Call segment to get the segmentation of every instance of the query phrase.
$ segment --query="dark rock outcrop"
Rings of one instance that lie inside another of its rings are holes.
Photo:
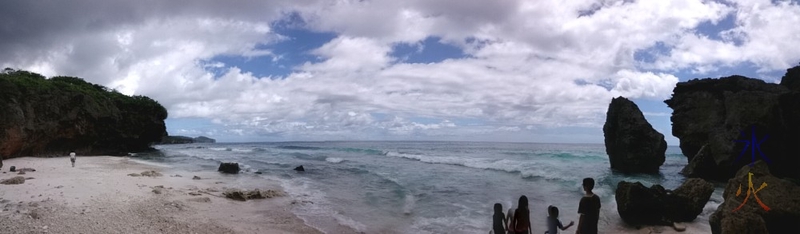
[[[302,165],[295,168],[293,169],[296,171],[302,172],[305,171],[303,166]]]
[[[216,143],[216,140],[214,139],[203,136],[195,137],[195,138],[184,136],[165,136],[159,144],[179,144],[200,143]]]
[[[274,190],[270,190],[262,191],[258,189],[250,190],[239,190],[234,189],[223,192],[224,196],[230,199],[241,201],[244,201],[252,199],[261,199],[285,196],[286,194],[281,191]]]
[[[648,188],[638,182],[633,183],[622,181],[618,184],[616,192],[617,209],[622,220],[631,225],[672,225],[673,222],[688,222],[692,221],[702,212],[703,208],[710,198],[713,191],[713,184],[701,179],[693,178],[686,181],[680,186],[673,191],[668,190],[657,184]]]
[[[221,163],[218,169],[218,171],[223,172],[221,173],[235,174],[239,173],[240,169],[239,164],[237,163]]]
[[[613,98],[610,104],[608,110],[605,124],[603,128],[606,149],[612,169],[626,173],[658,173],[660,166],[665,162],[665,153],[667,145],[663,135],[655,130],[647,121],[635,103],[623,97]]]
[[[700,215],[714,191],[714,185],[711,183],[699,178],[689,178],[680,186],[671,192],[670,196],[668,198],[668,210],[667,218],[676,222],[688,222],[692,221]]]
[[[49,79],[35,73],[10,69],[0,72],[0,138],[0,157],[7,158],[56,154],[64,155],[72,150],[81,155],[124,155],[130,152],[136,152],[149,149],[152,143],[159,142],[166,132],[164,121],[168,115],[166,109],[157,102],[145,96],[128,96],[102,86],[86,82],[79,78],[71,77],[53,77]]]
[[[770,174],[770,170],[766,162],[757,161],[752,168],[748,166],[744,166],[737,172],[735,177],[729,180],[723,195],[724,201],[711,216],[709,220],[712,232],[716,234],[726,233],[800,233],[800,227],[798,223],[800,219],[800,185],[794,183],[787,180],[778,178]],[[749,189],[749,182],[752,182],[753,188],[757,190],[766,182],[766,186],[755,194],[758,200]],[[767,207],[768,211],[759,204],[758,199]],[[742,204],[748,194],[750,195],[746,203]],[[753,173],[751,178],[748,174]],[[736,209],[741,205],[740,209]]]
[[[30,172],[35,172],[36,170],[32,168],[19,168],[21,169],[16,169],[16,171],[23,172],[29,171]]]
[[[155,171],[150,170],[152,171],[145,171],[139,174],[142,176],[153,177],[155,177],[164,176],[160,173]]]
[[[769,166],[774,175],[782,177],[800,178],[800,156],[800,143],[800,93],[798,89],[798,79],[799,66],[788,70],[780,85],[767,83],[762,80],[738,76],[733,76],[716,79],[697,79],[678,83],[673,92],[673,96],[664,102],[674,111],[671,117],[673,127],[672,134],[680,139],[680,147],[689,162],[683,173],[688,176],[724,181],[734,176],[738,169],[756,159],[768,158],[772,162]],[[755,151],[753,146],[759,146]]]
[[[780,85],[784,86],[791,90],[796,91],[800,91],[800,66],[798,66],[788,69],[787,68],[787,73],[783,76],[781,80]]]
[[[663,217],[665,212],[665,208],[667,192],[662,186],[656,184],[648,188],[639,182],[633,183],[622,181],[618,183],[616,194],[617,209],[622,220],[631,225],[665,225],[669,224]]]
[[[26,179],[22,176],[18,176],[14,177],[0,181],[0,184],[10,185],[19,184],[23,184],[25,180]]]

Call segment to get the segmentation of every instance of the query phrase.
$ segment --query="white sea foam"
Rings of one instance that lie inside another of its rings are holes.
[[[326,194],[318,189],[312,188],[312,181],[302,178],[297,178],[293,179],[280,179],[283,188],[294,200],[298,202],[298,206],[293,207],[292,212],[302,219],[308,224],[326,233],[337,233],[342,231],[335,225],[341,225],[357,231],[362,232],[366,229],[365,225],[350,218],[331,208],[332,206],[326,197]]]
[[[332,157],[328,157],[325,159],[327,162],[336,163],[340,163],[344,161],[345,161],[345,160],[341,158]]]
[[[471,158],[448,156],[431,156],[419,154],[412,154],[393,152],[387,152],[386,156],[405,158],[433,164],[444,164],[462,166],[471,168],[492,170],[503,171],[513,173],[520,173],[522,177],[536,177],[551,180],[559,180],[572,181],[584,178],[576,174],[565,174],[560,170],[561,166],[551,161],[547,162],[532,160],[521,161],[519,160],[488,158]]]
[[[134,162],[148,165],[161,167],[166,168],[173,168],[173,166],[165,164],[153,162],[152,161],[148,161],[133,159],[129,159],[130,161],[134,161]]]
[[[404,201],[403,212],[405,215],[409,215],[412,214],[416,201],[415,197],[410,193],[406,193]]]

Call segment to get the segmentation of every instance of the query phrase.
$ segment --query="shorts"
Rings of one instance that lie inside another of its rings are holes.
[[[71,158],[70,161],[74,163],[75,162],[75,158]]]

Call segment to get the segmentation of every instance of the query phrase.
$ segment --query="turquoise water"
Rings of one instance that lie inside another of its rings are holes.
[[[295,207],[293,211],[311,225],[324,231],[335,232],[336,226],[343,225],[365,233],[486,233],[490,230],[493,203],[501,203],[506,210],[515,204],[520,195],[526,195],[530,201],[534,233],[545,232],[546,206],[553,205],[560,207],[562,222],[577,221],[577,204],[582,195],[581,180],[585,177],[593,177],[597,182],[595,193],[601,197],[602,204],[600,230],[613,230],[620,225],[613,194],[619,180],[639,181],[647,185],[658,183],[669,189],[675,189],[685,178],[678,173],[687,162],[677,147],[668,147],[666,160],[659,175],[627,175],[611,172],[603,144],[585,144],[482,143],[472,142],[288,142],[284,143],[256,143],[165,145],[157,146],[160,152],[138,155],[143,159],[167,163],[193,170],[215,170],[220,162],[238,162],[244,165],[245,173],[263,172],[262,176],[279,180],[292,197],[313,202]],[[721,201],[721,189],[718,188],[699,220],[706,220]],[[297,173],[291,169],[302,164],[307,172]]]

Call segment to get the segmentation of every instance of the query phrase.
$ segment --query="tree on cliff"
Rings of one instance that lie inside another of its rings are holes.
[[[73,149],[82,154],[107,154],[116,155],[148,149],[152,143],[159,142],[166,132],[164,121],[167,117],[167,110],[155,100],[144,96],[128,96],[100,85],[90,83],[76,77],[57,76],[48,79],[41,75],[26,71],[6,68],[0,74],[0,113],[0,155],[7,158],[24,155],[61,154]]]

